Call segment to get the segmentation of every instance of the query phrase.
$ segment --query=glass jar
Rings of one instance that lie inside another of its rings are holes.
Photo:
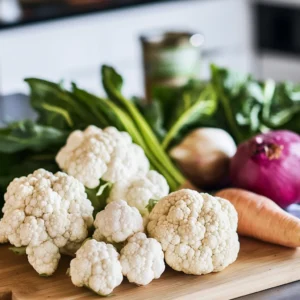
[[[158,85],[179,86],[186,84],[191,78],[199,78],[200,74],[201,50],[204,43],[204,37],[201,33],[181,32],[174,32],[152,33],[141,36],[141,41],[143,52],[144,78],[146,99],[151,102],[152,97],[151,92],[154,87]]]

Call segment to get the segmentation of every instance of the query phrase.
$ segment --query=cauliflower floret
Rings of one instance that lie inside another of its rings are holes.
[[[100,183],[100,179],[114,183],[114,182],[128,178],[138,173],[145,174],[149,169],[149,162],[141,147],[132,143],[130,135],[125,132],[119,132],[115,127],[108,127],[103,130],[94,126],[90,126],[84,131],[75,130],[69,137],[66,144],[57,155],[56,160],[61,169],[62,169],[82,182],[87,187],[92,189],[97,187]]]
[[[131,207],[136,207],[143,216],[147,216],[149,212],[146,207],[151,199],[154,200],[158,200],[165,196],[169,194],[169,187],[166,180],[162,175],[155,171],[151,170],[144,176],[136,176],[128,180],[124,180],[116,182],[113,186],[108,199],[107,202],[112,202],[120,199],[124,199]]]
[[[22,244],[20,235],[19,228],[23,223],[25,219],[25,215],[24,211],[18,209],[14,210],[6,210],[6,203],[3,208],[4,216],[1,220],[0,222],[1,230],[1,241],[5,242],[9,242],[15,246],[20,247],[24,244]]]
[[[27,216],[29,217],[25,217],[24,222],[20,225],[18,229],[17,228],[18,235],[20,238],[20,245],[27,245],[31,244],[31,246],[37,246],[41,244],[47,240],[48,238],[48,233],[47,233],[44,220],[39,218],[38,219],[32,216]]]
[[[8,243],[8,239],[6,235],[5,229],[7,225],[4,225],[4,224],[3,220],[0,220],[0,244]]]
[[[177,271],[182,271],[188,274],[193,274],[198,275],[221,271],[236,260],[239,250],[239,244],[237,232],[237,213],[232,204],[226,200],[187,189],[184,189],[173,193],[161,199],[153,209],[149,216],[149,222],[147,226],[149,235],[160,242],[165,253],[165,259],[167,264]]]
[[[107,295],[111,293],[115,287],[121,284],[123,277],[120,263],[118,259],[119,255],[113,246],[102,242],[98,242],[95,240],[87,240],[76,253],[76,257],[71,261],[70,268],[70,273],[71,279],[74,285],[79,287],[86,286],[88,287],[100,295]]]
[[[156,239],[149,238],[143,233],[137,233],[129,239],[127,244],[121,251],[120,261],[121,263],[123,275],[127,277],[129,281],[137,284],[138,285],[146,285],[150,283],[153,279],[158,279],[165,270],[164,255],[160,244]]]
[[[60,258],[60,252],[58,247],[50,240],[49,240],[37,246],[35,246],[29,245],[26,249],[26,253],[28,256],[28,260],[29,262],[37,272],[41,275],[47,276],[52,275],[57,268]]]
[[[27,246],[28,260],[38,273],[50,275],[54,272],[57,267],[60,256],[60,249],[64,248],[70,243],[82,243],[88,235],[88,230],[93,224],[93,208],[90,202],[87,198],[83,184],[76,179],[61,172],[54,174],[43,169],[39,169],[26,177],[17,178],[12,181],[8,187],[5,196],[5,204],[3,208],[4,215],[0,223],[0,242],[4,242],[8,241],[16,247]]]
[[[94,224],[96,229],[94,233],[93,238],[99,241],[103,240],[107,242],[114,243],[119,243],[125,241],[129,237],[136,233],[144,230],[143,222],[143,218],[135,207],[131,207],[123,200],[118,200],[120,201],[115,201],[107,205],[105,209],[97,214]]]

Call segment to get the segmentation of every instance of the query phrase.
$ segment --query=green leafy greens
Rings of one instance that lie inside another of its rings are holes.
[[[259,133],[277,129],[288,129],[300,133],[300,85],[287,82],[283,83],[277,83],[271,79],[264,82],[257,81],[248,75],[244,75],[212,65],[212,83],[218,96],[218,109],[215,115],[213,115],[214,125],[222,128],[229,132],[235,139],[239,143]]]
[[[288,129],[300,133],[300,84],[293,84],[289,82],[277,83],[273,80],[257,81],[252,76],[239,73],[212,65],[211,70],[211,78],[208,82],[191,81],[183,87],[156,87],[153,93],[154,97],[152,104],[160,108],[160,112],[151,115],[146,113],[140,108],[149,124],[156,124],[156,131],[164,149],[168,149],[178,142],[189,132],[195,128],[202,127],[215,127],[223,129],[231,134],[237,143],[241,142],[257,134],[271,130],[280,129]]]

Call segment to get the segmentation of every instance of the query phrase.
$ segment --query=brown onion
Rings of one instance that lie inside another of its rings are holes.
[[[199,187],[204,187],[209,188],[222,186],[229,178],[229,170],[230,160],[236,151],[236,146],[234,141],[230,135],[224,130],[215,128],[201,128],[195,130],[186,136],[180,144],[171,149],[170,154],[173,159],[177,162],[179,166],[188,178],[190,180]]]

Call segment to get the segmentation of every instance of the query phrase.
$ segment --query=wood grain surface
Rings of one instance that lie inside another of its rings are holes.
[[[223,300],[230,299],[284,284],[295,281],[300,279],[300,249],[289,249],[248,239],[241,238],[241,249],[238,260],[222,272],[201,276],[187,275],[168,269],[161,278],[144,287],[138,287],[130,283],[125,279],[109,299],[115,300],[120,299],[124,300],[169,299],[196,299]],[[45,299],[95,299],[100,298],[85,288],[78,288],[72,285],[69,277],[65,275],[71,258],[65,257],[61,260],[59,268],[53,276],[48,278],[40,277],[32,268],[27,261],[26,256],[17,256],[8,250],[8,245],[0,246],[0,299],[28,300]]]

